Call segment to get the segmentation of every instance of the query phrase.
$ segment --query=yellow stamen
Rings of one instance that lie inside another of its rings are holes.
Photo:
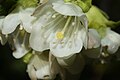
[[[59,39],[63,39],[64,37],[64,36],[63,32],[57,32],[56,34],[56,38]]]
[[[63,39],[64,37],[64,33],[71,20],[72,17],[70,17],[72,16],[68,17],[68,19],[64,27],[61,32],[57,32],[56,34],[56,38],[59,39]]]

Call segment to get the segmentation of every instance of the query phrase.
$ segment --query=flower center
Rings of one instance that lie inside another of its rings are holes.
[[[64,37],[64,33],[62,32],[57,32],[56,34],[56,38],[59,39],[63,39]]]
[[[69,16],[66,22],[64,27],[63,27],[62,31],[56,33],[56,37],[59,41],[60,40],[64,38],[64,33],[67,28],[67,27],[69,24],[72,18],[73,17]]]

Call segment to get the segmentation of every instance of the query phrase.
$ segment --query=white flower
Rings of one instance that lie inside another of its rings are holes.
[[[88,47],[89,49],[93,48],[97,48],[100,47],[101,41],[100,36],[96,30],[94,29],[89,29],[88,36]]]
[[[19,30],[19,29],[18,27],[16,31],[15,29],[15,32],[9,35],[8,38],[8,42],[11,46],[13,51],[13,56],[16,58],[21,58],[22,57],[30,51],[31,49],[29,46],[29,34],[23,30]]]
[[[2,25],[4,18],[4,16],[0,16],[0,32],[2,29]]]
[[[59,57],[67,57],[71,56],[76,53],[80,52],[83,46],[83,44],[86,48],[87,32],[87,20],[85,15],[82,11],[81,8],[74,4],[70,3],[65,3],[61,0],[54,2],[52,4],[48,4],[40,9],[40,12],[38,17],[40,17],[36,22],[34,25],[34,27],[32,29],[30,39],[30,44],[33,49],[37,51],[43,51],[47,49],[51,49],[50,50],[54,56]]]
[[[26,31],[30,33],[31,31],[32,25],[32,21],[33,21],[35,17],[31,16],[31,15],[33,12],[35,8],[30,8],[22,9],[22,7],[18,7],[20,8],[17,8],[11,12],[11,13],[6,16],[3,22],[2,33],[5,34],[9,34],[15,31],[15,30],[18,26],[19,25],[23,26]]]
[[[5,35],[3,35],[1,31],[3,26],[2,25],[4,20],[4,16],[0,16],[0,40],[2,45],[4,45],[7,41],[7,39]]]
[[[52,58],[50,58],[48,53],[44,53],[40,54],[39,52],[39,54],[37,53],[36,52],[30,61],[27,67],[27,71],[31,79],[31,80],[44,79],[53,79],[57,76],[55,75],[58,74],[60,67],[59,69],[58,63],[57,63],[55,58],[52,56],[50,57]]]
[[[58,0],[57,2],[53,2],[53,9],[59,13],[63,15],[72,16],[81,16],[85,14],[83,13],[81,8],[78,6],[74,4],[67,2],[69,3],[66,3],[62,0]]]
[[[99,34],[96,29],[90,28],[89,27],[88,36],[88,44],[87,45],[88,49],[86,50],[82,50],[81,54],[85,55],[90,58],[99,58],[101,53],[101,45],[100,47],[101,43],[101,39]]]
[[[115,53],[118,49],[120,45],[120,35],[117,33],[113,31],[108,28],[106,32],[106,36],[102,39],[101,44],[103,47],[105,46],[109,47],[107,49],[108,52],[112,54],[113,53]]]
[[[24,9],[22,7],[18,7],[11,12],[11,13],[6,16],[2,22],[2,26],[1,30],[2,34],[7,35],[9,44],[12,46],[13,54],[14,57],[16,58],[20,58],[24,56],[24,55],[30,51],[29,42],[29,33],[31,32],[32,26],[32,21],[36,18],[32,16],[31,16],[33,12],[35,9],[36,8],[31,8],[33,7]]]

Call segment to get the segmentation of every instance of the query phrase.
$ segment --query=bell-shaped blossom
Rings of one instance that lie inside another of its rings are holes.
[[[103,47],[107,47],[107,51],[112,54],[113,53],[115,53],[118,49],[120,45],[120,35],[117,33],[113,31],[109,28],[106,30],[106,34],[105,37],[103,37],[102,41],[101,39],[101,44]]]
[[[83,46],[86,48],[87,42],[87,19],[85,15],[82,11],[82,9],[78,6],[74,4],[70,3],[64,3],[64,1],[62,0],[54,1],[50,3],[51,0],[49,0],[48,3],[40,8],[39,9],[39,13],[37,15],[38,18],[35,23],[33,28],[32,29],[30,39],[30,45],[34,50],[39,51],[43,51],[47,49],[51,49],[50,50],[55,57],[67,57],[71,56],[76,53],[80,52]]]
[[[32,16],[31,16],[33,12],[33,11],[36,9],[32,7],[24,9],[22,7],[18,7],[11,12],[11,13],[6,16],[3,22],[2,33],[5,34],[9,34],[15,31],[15,30],[18,26],[19,25],[23,26],[23,27],[26,31],[30,33],[31,31],[32,25],[32,21],[36,18]]]
[[[2,45],[4,45],[7,41],[7,37],[4,35],[3,35],[1,31],[3,26],[2,25],[4,20],[4,16],[0,16],[0,40]]]
[[[99,33],[94,29],[89,29],[88,34],[88,49],[96,48],[100,47],[101,41],[101,39]]]
[[[88,34],[88,44],[87,45],[88,49],[86,50],[82,50],[81,54],[85,55],[90,58],[99,58],[101,53],[101,39],[99,34],[96,29],[90,28],[89,27]]]
[[[34,53],[33,56],[30,61],[27,67],[27,71],[31,79],[31,80],[44,79],[44,80],[47,79],[54,79],[59,72],[59,68],[60,70],[58,63],[57,63],[55,58],[54,58],[52,55],[50,59],[49,53],[42,52],[44,53],[42,54],[41,54],[37,52],[38,53]]]
[[[15,33],[9,34],[8,38],[8,42],[11,46],[11,48],[13,51],[13,56],[16,58],[21,58],[22,57],[30,51],[31,49],[29,45],[29,33],[28,33],[24,30],[22,29],[21,31],[20,28],[18,28],[13,32]]]
[[[29,3],[28,1],[26,6],[26,7],[22,5],[17,4],[16,8],[10,13],[6,16],[5,16],[3,21],[0,21],[2,24],[1,23],[2,28],[1,26],[1,31],[2,35],[7,35],[8,41],[9,45],[10,44],[13,51],[13,56],[16,58],[20,58],[22,57],[31,50],[30,46],[29,45],[29,33],[31,32],[33,21],[36,18],[33,16],[31,16],[33,12],[35,9],[35,7],[27,7],[27,6]],[[21,1],[21,2],[18,3],[22,3],[22,1],[22,0]]]

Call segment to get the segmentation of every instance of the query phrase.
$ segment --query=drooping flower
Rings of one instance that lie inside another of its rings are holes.
[[[34,50],[39,51],[43,51],[47,49],[51,49],[50,50],[55,57],[69,57],[76,53],[80,52],[83,46],[83,44],[86,48],[87,32],[87,19],[85,15],[82,11],[82,9],[78,6],[74,4],[67,2],[69,3],[66,3],[62,0],[55,1],[49,0],[44,6],[40,6],[39,10],[37,11],[41,12],[34,15],[38,17],[38,19],[35,23],[33,28],[32,29],[30,39],[30,45]]]
[[[3,34],[9,34],[15,31],[15,30],[18,26],[19,25],[23,26],[23,27],[29,34],[31,31],[32,25],[32,21],[36,18],[33,16],[31,16],[33,12],[34,11],[36,6],[37,6],[37,0],[19,0],[16,5],[15,9],[11,11],[12,12],[8,14],[5,18],[3,22],[3,26],[2,31]]]
[[[2,22],[2,26],[1,30],[2,34],[7,35],[8,39],[8,43],[12,46],[13,54],[14,57],[16,58],[20,58],[22,57],[31,50],[29,44],[29,33],[31,32],[32,26],[32,21],[36,18],[33,16],[31,16],[33,12],[35,9],[37,3],[36,1],[38,0],[19,0],[16,5],[15,9],[10,12],[5,18],[4,16],[4,20]]]
[[[24,8],[23,10],[21,6],[20,8],[15,8],[19,10],[15,10],[6,16],[3,22],[3,26],[2,31],[3,34],[9,34],[15,31],[15,30],[19,25],[23,26],[23,27],[26,31],[30,33],[32,25],[32,20],[35,18],[32,16],[31,15],[33,12],[35,8],[28,8],[24,10]]]
[[[89,28],[93,28],[97,30],[97,31],[101,37],[101,38],[105,36],[106,32],[106,28],[110,27],[111,28],[115,27],[119,25],[120,25],[120,21],[116,22],[109,20],[109,18],[107,14],[103,11],[97,7],[93,5],[90,9],[86,14],[87,17],[89,22],[88,26]]]
[[[86,14],[89,21],[89,25],[88,25],[90,30],[90,28],[92,28],[96,30],[98,32],[101,39],[101,45],[103,48],[107,46],[108,48],[107,49],[109,53],[115,53],[117,50],[120,44],[119,41],[119,34],[116,33],[109,29],[117,26],[120,24],[120,21],[116,22],[109,20],[109,18],[107,14],[106,13],[95,6],[92,6],[91,8]],[[97,39],[95,39],[99,42],[99,38],[98,41]]]
[[[86,50],[82,50],[81,54],[82,54],[90,58],[99,58],[101,54],[101,39],[99,34],[96,29],[90,28],[88,30],[88,41],[87,45],[88,49]]]
[[[101,43],[101,39],[99,33],[98,34],[97,30],[93,29],[89,29],[88,32],[88,49],[96,48],[100,47]]]
[[[32,58],[31,58],[29,63],[27,67],[27,71],[31,79],[31,80],[44,79],[44,80],[47,79],[54,79],[59,72],[60,68],[57,62],[56,63],[56,58],[55,60],[54,56],[49,56],[49,53],[42,52],[44,53],[40,54],[42,53],[34,53]]]
[[[5,44],[6,41],[8,41],[8,42],[11,46],[12,51],[13,49],[13,55],[15,58],[19,58],[23,57],[26,53],[30,51],[30,48],[28,43],[29,39],[29,33],[27,33],[24,29],[23,31],[23,26],[19,24],[21,24],[22,17],[20,21],[20,15],[18,15],[22,13],[17,12],[19,13],[13,13],[7,14],[9,15],[5,17],[1,19],[0,18],[1,22],[0,20],[1,28],[0,26],[1,30],[1,40],[2,42],[0,43]],[[24,13],[21,15],[26,15],[28,14],[24,14]],[[23,20],[24,22],[26,21],[24,20]]]
[[[116,52],[120,46],[120,34],[117,33],[113,31],[109,28],[107,28],[105,37],[103,37],[102,41],[101,39],[101,44],[103,47],[107,47],[108,54],[109,53],[111,53],[112,54]]]
[[[84,51],[83,50],[83,54],[86,54],[88,57],[93,58],[100,58],[101,56],[105,58],[111,55],[108,54],[111,53],[115,53],[118,49],[120,44],[119,41],[119,34],[118,34],[113,31],[109,29],[112,28],[113,28],[119,25],[120,23],[120,21],[116,22],[109,20],[109,18],[107,14],[106,13],[95,6],[92,6],[88,12],[86,13],[87,19],[88,17],[89,25],[88,23],[89,30],[94,29],[94,30],[88,32],[88,48],[92,48]]]
[[[16,58],[21,58],[22,57],[30,51],[31,49],[29,46],[29,35],[31,35],[24,30],[19,28],[18,28],[15,30],[16,31],[8,35],[8,42],[10,46],[11,44],[11,48],[13,51],[13,56]]]
[[[2,31],[2,24],[4,20],[4,16],[0,16],[0,40],[2,45],[4,45],[7,41],[7,37],[6,36],[2,34],[1,29]]]

